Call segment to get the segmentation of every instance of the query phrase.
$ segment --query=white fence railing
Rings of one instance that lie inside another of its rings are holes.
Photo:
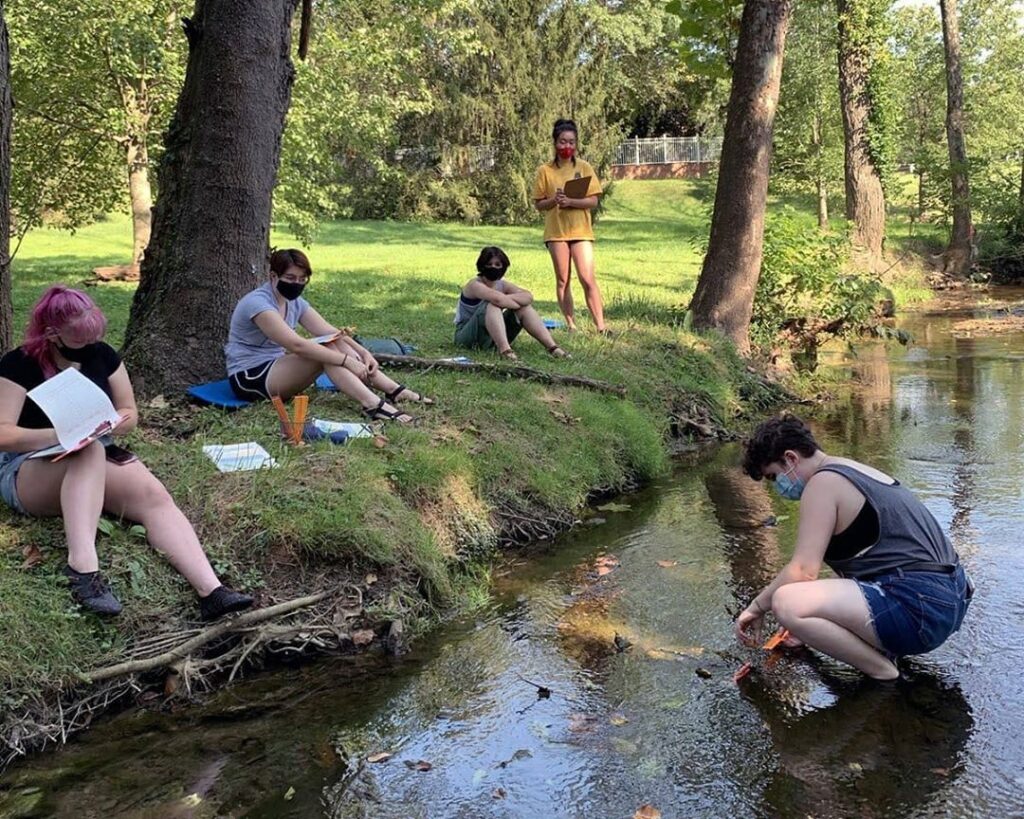
[[[721,138],[683,137],[657,137],[655,138],[636,138],[627,140],[619,145],[613,157],[612,165],[636,165],[682,163],[705,163],[719,161],[721,150]]]

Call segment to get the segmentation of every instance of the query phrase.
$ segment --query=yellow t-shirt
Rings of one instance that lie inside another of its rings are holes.
[[[550,160],[539,167],[535,179],[533,197],[535,201],[554,196],[558,188],[564,188],[565,182],[575,178],[591,177],[587,192],[587,197],[601,194],[602,190],[600,182],[591,165],[585,160],[577,157],[575,165],[570,161],[560,161],[560,167],[556,167]],[[553,241],[594,240],[590,210],[573,208],[560,208],[556,206],[544,212],[545,218],[544,242]]]

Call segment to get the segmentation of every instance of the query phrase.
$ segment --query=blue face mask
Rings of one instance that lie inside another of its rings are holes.
[[[805,486],[805,482],[799,478],[791,479],[787,473],[781,473],[775,477],[775,487],[781,497],[788,500],[799,501]]]

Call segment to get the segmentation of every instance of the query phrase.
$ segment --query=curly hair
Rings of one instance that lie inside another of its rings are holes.
[[[786,450],[793,450],[805,457],[812,457],[820,448],[811,431],[801,419],[794,415],[788,413],[762,422],[744,443],[744,453],[742,467],[748,476],[755,480],[762,480],[764,468],[772,463],[781,461]]]

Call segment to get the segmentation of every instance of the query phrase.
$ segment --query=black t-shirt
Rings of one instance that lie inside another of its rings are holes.
[[[38,386],[46,380],[38,362],[19,347],[5,354],[0,360],[0,377],[8,379],[28,391]],[[121,358],[113,348],[102,342],[96,344],[94,356],[80,364],[80,372],[104,391],[112,399],[109,378],[121,366]],[[33,429],[43,429],[52,427],[50,420],[32,400],[27,398],[22,409],[17,426]]]

